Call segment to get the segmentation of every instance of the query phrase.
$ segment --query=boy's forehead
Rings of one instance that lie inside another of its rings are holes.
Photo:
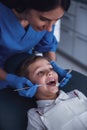
[[[37,70],[39,70],[47,68],[49,66],[51,66],[49,62],[47,60],[43,59],[42,60],[38,60],[33,63],[29,66],[29,70],[35,72]]]
[[[44,60],[45,61],[37,62],[35,65],[35,69],[44,68],[50,65],[50,63],[49,62]]]
[[[33,64],[37,67],[43,66],[49,64],[50,64],[48,60],[44,59],[38,59],[40,60],[36,60]]]
[[[48,63],[49,64],[44,64],[43,66],[39,66],[35,69],[38,70],[42,70],[47,69],[52,66]]]

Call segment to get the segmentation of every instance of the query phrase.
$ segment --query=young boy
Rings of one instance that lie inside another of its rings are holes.
[[[59,79],[58,75],[53,69],[53,68],[50,63],[47,59],[41,56],[31,56],[30,58],[25,60],[16,70],[16,74],[17,74],[20,76],[24,76],[32,81],[33,84],[38,84],[38,87],[35,96],[37,104],[37,108],[33,108],[28,111],[28,123],[27,130],[87,130],[87,98],[81,92],[77,90],[73,90],[72,92],[66,93],[63,91],[58,89],[60,88],[57,85]],[[18,90],[21,91],[23,90]]]

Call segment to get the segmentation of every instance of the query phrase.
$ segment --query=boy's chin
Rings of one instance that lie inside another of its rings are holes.
[[[50,86],[50,91],[52,91],[52,93],[57,93],[59,91],[58,87],[53,87],[55,86],[51,87]]]

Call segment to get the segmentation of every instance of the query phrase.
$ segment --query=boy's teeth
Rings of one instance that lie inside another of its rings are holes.
[[[55,81],[54,79],[50,80],[49,79],[48,83]]]

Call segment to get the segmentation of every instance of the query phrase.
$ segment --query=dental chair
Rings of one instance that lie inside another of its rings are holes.
[[[62,88],[61,89],[66,92],[73,91],[71,90],[77,89],[82,92],[86,97],[87,95],[87,76],[82,74],[79,72],[73,70],[71,73],[72,74],[72,78],[70,80],[67,85]]]
[[[31,108],[37,107],[36,106],[35,99],[33,98],[29,98],[20,96],[18,93],[18,92],[12,90],[14,89],[9,88],[4,88],[6,89],[0,90],[0,130],[26,130],[27,126],[27,111]],[[61,89],[65,91],[66,92],[72,91],[73,89],[77,89],[84,93],[87,97],[87,76],[84,75],[80,73],[73,70],[71,73],[72,75],[72,77],[66,86],[62,87]],[[9,72],[9,74],[12,68],[11,66],[8,68],[10,70],[6,72]],[[23,60],[23,56],[22,54],[22,58]],[[11,62],[9,64],[11,65]],[[19,57],[18,60],[20,59]],[[16,63],[17,65],[17,62]]]

